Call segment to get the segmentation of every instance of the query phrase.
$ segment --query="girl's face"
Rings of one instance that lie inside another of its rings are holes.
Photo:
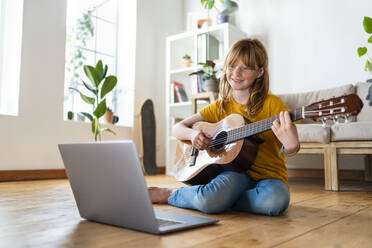
[[[254,68],[250,68],[245,65],[240,58],[236,63],[227,67],[227,80],[230,85],[234,91],[243,91],[249,89],[257,78],[263,75],[263,69],[255,70]]]

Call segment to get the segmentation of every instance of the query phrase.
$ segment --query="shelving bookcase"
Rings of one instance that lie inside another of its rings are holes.
[[[183,119],[191,116],[193,112],[191,100],[191,95],[197,93],[197,82],[196,76],[189,76],[189,74],[202,68],[197,64],[198,48],[198,36],[202,35],[207,33],[218,41],[218,57],[216,66],[221,68],[223,64],[223,60],[232,44],[239,39],[246,37],[246,34],[241,31],[236,27],[228,23],[223,23],[206,28],[169,36],[166,39],[166,89],[166,137],[166,175],[173,175],[173,166],[174,156],[178,140],[172,136],[172,129],[174,118]],[[172,81],[183,83],[189,101],[175,103],[173,86]],[[192,61],[192,67],[182,68],[182,58],[185,54],[190,54]],[[206,101],[198,101],[197,106],[199,110],[210,103]],[[199,43],[200,46],[200,38]]]

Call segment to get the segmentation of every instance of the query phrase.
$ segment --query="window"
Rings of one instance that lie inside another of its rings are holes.
[[[4,46],[3,48],[4,39],[4,35],[5,13],[5,0],[0,0],[0,97],[1,95],[2,89],[1,84],[2,86],[2,78],[1,78],[3,74],[3,54]],[[0,105],[1,103],[1,97],[0,99]]]
[[[23,4],[23,0],[0,0],[0,114],[13,115],[18,115],[20,67],[22,36],[22,24]]]
[[[83,112],[91,112],[91,106],[81,100],[80,96],[76,92],[72,92],[67,88],[82,85],[82,79],[86,79],[83,70],[83,65],[87,64],[91,65],[95,65],[97,61],[101,59],[109,68],[108,75],[116,75],[118,79],[118,84],[111,96],[108,97],[107,104],[119,118],[117,125],[128,126],[133,126],[134,102],[135,63],[136,37],[136,23],[137,1],[99,0],[68,0],[67,7],[66,57],[65,86],[64,119],[67,119],[67,111],[73,111],[74,113]],[[78,88],[88,95],[89,93],[85,91],[85,87]]]
[[[117,55],[116,49],[117,45],[117,0],[108,0],[92,1],[82,0],[78,1],[74,0],[68,0],[67,5],[66,61],[65,80],[65,101],[64,110],[66,119],[68,110],[76,113],[81,112],[91,112],[91,106],[84,102],[76,92],[69,90],[69,87],[78,88],[89,96],[89,92],[84,91],[82,80],[86,80],[83,70],[83,66],[87,64],[94,66],[99,60],[108,65],[108,70],[107,75],[116,75]],[[116,101],[117,91],[114,91],[106,100],[108,106],[115,112],[117,108]]]

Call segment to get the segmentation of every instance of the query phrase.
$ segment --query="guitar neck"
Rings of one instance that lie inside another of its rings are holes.
[[[238,128],[230,130],[227,133],[227,142],[225,143],[232,143],[250,136],[264,132],[270,130],[274,121],[277,119],[279,119],[279,115],[277,115],[263,120],[248,124]],[[289,112],[291,119],[293,122],[299,120],[304,119],[303,114],[303,107],[301,107]]]

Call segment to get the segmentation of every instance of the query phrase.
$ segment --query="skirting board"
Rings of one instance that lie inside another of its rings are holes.
[[[30,180],[53,179],[63,179],[67,178],[66,173],[64,169],[60,169],[56,170],[20,170],[4,171],[0,171],[0,182],[15,181]],[[288,169],[288,176],[291,178],[324,178],[324,170],[318,169]],[[364,180],[364,171],[360,170],[339,170],[339,178],[341,179]],[[161,174],[165,174],[165,167],[158,167],[158,172]]]
[[[15,181],[31,180],[52,179],[63,179],[67,178],[66,173],[64,169],[56,169],[54,170],[18,170],[0,171],[0,182]]]

